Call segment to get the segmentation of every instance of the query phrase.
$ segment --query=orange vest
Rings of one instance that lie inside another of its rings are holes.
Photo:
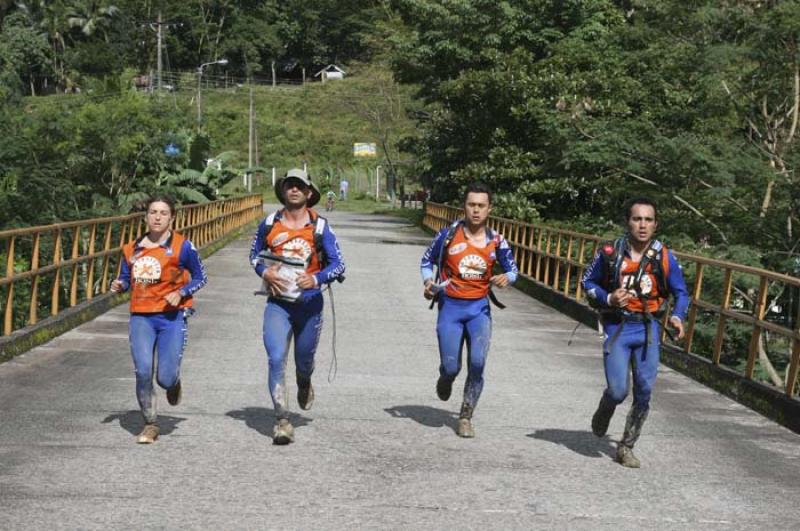
[[[640,282],[640,286],[642,294],[647,296],[647,302],[648,312],[653,313],[658,310],[668,294],[659,292],[659,288],[656,276],[652,271],[653,269],[652,264],[648,264],[643,274]],[[620,272],[620,286],[630,289],[633,289],[632,283],[640,265],[640,261],[635,261],[626,257],[623,261]],[[635,296],[627,305],[625,309],[632,312],[643,312],[643,307],[642,300]],[[669,274],[669,261],[666,247],[662,253],[662,268],[665,279]]]
[[[478,248],[468,242],[464,233],[463,227],[458,227],[448,248],[441,250],[447,255],[443,261],[443,280],[450,279],[449,283],[445,288],[445,294],[450,297],[462,299],[479,299],[488,296],[493,266],[496,259],[495,249],[497,244],[494,239],[488,242],[484,248]]]
[[[314,221],[318,215],[312,210],[308,210],[312,222],[299,229],[291,229],[282,224],[280,219],[275,220],[271,230],[265,237],[267,248],[276,255],[304,260],[308,265],[305,272],[312,274],[319,272],[321,268],[315,247],[314,237],[315,226]]]
[[[158,313],[191,307],[193,303],[191,296],[184,297],[177,307],[169,305],[164,298],[168,294],[183,287],[189,282],[190,276],[188,271],[180,268],[179,264],[180,252],[185,237],[173,231],[167,248],[160,246],[153,248],[136,247],[137,242],[130,242],[123,247],[124,259],[128,262],[131,273],[131,287],[130,312],[135,313]]]

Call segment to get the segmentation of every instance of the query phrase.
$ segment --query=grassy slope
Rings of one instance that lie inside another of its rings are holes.
[[[342,81],[308,84],[304,86],[254,87],[254,106],[257,117],[258,146],[260,167],[276,167],[279,176],[290,167],[302,167],[303,161],[307,161],[310,172],[324,189],[326,184],[325,175],[332,175],[331,186],[337,186],[339,177],[348,178],[353,193],[372,191],[374,184],[374,170],[384,155],[379,151],[379,157],[374,159],[358,159],[353,156],[353,142],[378,142],[375,125],[365,115],[365,111],[385,104],[385,100],[376,94],[378,90],[374,80],[366,73],[361,76],[357,74]],[[248,88],[204,91],[204,120],[216,152],[232,150],[239,152],[240,167],[247,167],[248,111]],[[393,128],[393,138],[397,140],[403,132],[410,131],[412,124],[404,115]]]

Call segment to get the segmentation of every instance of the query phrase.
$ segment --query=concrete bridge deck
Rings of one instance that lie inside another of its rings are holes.
[[[628,403],[619,409],[606,440],[593,437],[588,422],[604,385],[598,334],[581,326],[570,347],[566,343],[575,323],[515,290],[501,292],[508,309],[494,312],[495,328],[483,397],[475,416],[476,440],[460,440],[454,433],[463,373],[448,404],[438,401],[434,391],[438,362],[434,328],[435,316],[422,299],[417,267],[427,235],[397,219],[336,212],[330,216],[348,263],[347,282],[334,288],[338,329],[338,374],[331,384],[326,380],[331,359],[331,317],[328,303],[315,380],[317,399],[312,410],[295,416],[296,442],[286,448],[271,445],[272,412],[266,388],[266,359],[260,337],[264,299],[251,295],[259,282],[247,265],[249,237],[238,240],[205,261],[211,282],[198,295],[183,367],[184,401],[172,409],[160,393],[162,436],[153,446],[135,445],[133,436],[141,429],[127,338],[127,310],[124,305],[0,367],[0,529],[465,529],[798,529],[800,521],[800,436],[663,366],[656,387],[652,411],[637,451],[644,468],[632,471],[613,463],[614,439],[620,436]]]

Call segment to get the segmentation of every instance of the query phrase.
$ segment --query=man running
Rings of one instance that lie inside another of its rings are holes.
[[[294,348],[298,404],[303,411],[310,409],[314,400],[314,389],[311,383],[315,355],[321,333],[323,302],[321,287],[343,277],[345,266],[336,238],[326,221],[311,209],[320,199],[320,193],[303,170],[293,169],[275,183],[275,191],[284,208],[272,214],[260,223],[251,247],[250,260],[256,272],[266,283],[269,297],[265,308],[263,324],[263,340],[269,364],[268,387],[275,408],[276,422],[273,440],[274,444],[288,444],[294,441],[294,427],[290,424],[285,376],[285,370],[290,339],[294,338]]]
[[[616,460],[625,467],[638,468],[641,464],[632,451],[649,411],[649,403],[659,364],[661,327],[660,319],[663,315],[669,295],[674,296],[674,307],[668,323],[678,332],[677,339],[684,337],[684,323],[689,303],[689,299],[681,268],[673,255],[654,235],[658,225],[656,205],[652,200],[642,197],[631,200],[626,207],[627,234],[615,241],[601,244],[600,250],[584,274],[582,285],[592,305],[599,309],[604,330],[604,365],[607,387],[592,420],[592,432],[599,437],[605,436],[616,407],[628,394],[628,367],[632,366],[633,382],[633,404],[628,415],[622,439],[618,445]]]
[[[439,378],[436,387],[437,397],[446,402],[451,395],[453,382],[460,371],[462,345],[467,344],[468,372],[456,433],[463,438],[475,437],[472,418],[484,384],[483,373],[489,349],[492,327],[489,299],[491,286],[504,287],[515,282],[518,272],[512,252],[503,236],[486,227],[491,209],[491,191],[485,184],[475,183],[468,186],[464,198],[464,218],[441,230],[423,256],[421,263],[421,272],[424,284],[424,297],[438,300],[437,334],[440,356]],[[493,265],[497,261],[505,272],[493,276]],[[434,278],[434,264],[438,267],[438,278]]]

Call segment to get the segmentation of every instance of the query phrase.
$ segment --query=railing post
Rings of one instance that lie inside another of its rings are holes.
[[[712,354],[712,363],[719,366],[723,341],[725,331],[726,317],[724,314],[720,313],[718,322],[717,331],[714,342]],[[723,285],[723,297],[720,309],[725,310],[729,309],[731,296],[732,284],[732,270],[726,267]]]
[[[53,264],[57,267],[54,275],[54,279],[51,294],[51,315],[54,316],[58,314],[60,305],[59,300],[60,299],[59,295],[61,272],[61,268],[59,265],[61,262],[62,232],[61,228],[56,228],[56,238],[54,248]]]
[[[560,232],[557,235],[556,243],[556,247],[554,252],[555,260],[555,268],[553,278],[552,288],[557,292],[559,288],[561,265],[561,252],[562,236]]]
[[[35,324],[38,320],[38,297],[39,275],[34,273],[31,284],[31,290],[29,314],[29,324]],[[36,271],[39,266],[40,244],[41,236],[41,232],[35,232],[33,239],[33,244],[31,262],[31,270]]]
[[[14,282],[10,282],[8,286],[4,323],[4,335],[9,335],[13,330],[13,311],[14,289]],[[8,240],[6,249],[7,251],[6,277],[10,278],[14,276],[15,250],[15,237],[11,236]]]
[[[686,325],[686,334],[684,344],[684,352],[690,352],[695,328],[697,311],[697,306],[695,302],[701,299],[704,270],[703,264],[697,261],[695,280],[692,292],[692,296],[690,308]]]
[[[96,259],[92,258],[89,263],[85,285],[85,292],[87,300],[91,300],[94,295],[94,289],[93,285],[94,281],[94,272],[96,264]],[[92,222],[90,230],[89,241],[88,255],[93,256],[95,252],[95,243],[97,230],[97,224]]]
[[[78,265],[77,261],[72,266],[70,286],[70,307],[76,306],[77,302],[78,270]],[[80,226],[76,226],[73,231],[73,243],[72,247],[71,260],[76,261],[79,255]]]
[[[580,301],[582,297],[582,288],[581,281],[584,273],[585,267],[585,262],[584,258],[586,238],[582,237],[581,236],[580,240],[578,256],[579,267],[578,272],[578,277],[576,283],[576,293],[575,298]]]
[[[111,256],[109,252],[111,248],[111,242],[113,222],[109,221],[107,224],[104,239],[103,250],[105,254],[103,258],[102,277],[100,289],[100,293],[106,293],[109,283],[109,271]]]

